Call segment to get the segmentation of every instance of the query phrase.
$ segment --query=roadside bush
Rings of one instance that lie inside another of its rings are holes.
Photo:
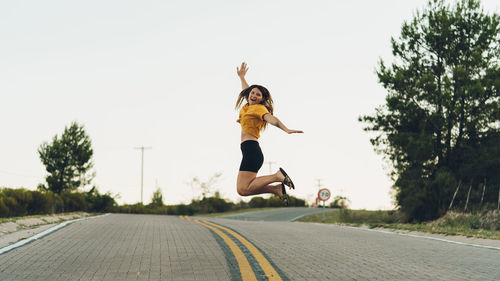
[[[491,210],[493,211],[488,211],[484,213],[485,214],[481,216],[481,226],[485,229],[496,230],[500,230],[500,210]]]
[[[120,206],[115,206],[112,211],[112,212],[117,213],[131,213],[130,209],[130,205],[118,205]]]
[[[234,205],[233,203],[229,202],[224,199],[217,197],[205,197],[200,200],[193,200],[190,205],[194,212],[197,213],[208,213],[225,212],[231,210]]]
[[[50,191],[40,190],[33,191],[22,188],[15,189],[9,188],[0,188],[0,217],[23,216],[30,215],[56,213],[68,211],[79,211],[104,212],[112,210],[116,203],[113,197],[109,193],[101,194],[94,188],[89,192],[73,192],[67,191],[59,195]]]
[[[165,214],[170,215],[178,215],[177,211],[177,207],[175,205],[171,205],[169,206],[165,206],[166,208],[167,213]]]
[[[169,214],[168,211],[168,206],[164,205],[160,206],[156,206],[156,210],[155,214],[163,215],[167,215]]]
[[[28,209],[30,214],[40,214],[53,213],[52,211],[53,197],[47,196],[48,194],[40,192],[41,191],[31,191],[31,195],[32,199],[29,203],[28,205]]]
[[[347,209],[340,209],[338,212],[339,222],[350,223],[357,223],[364,224],[362,223],[375,224],[385,224],[396,223],[400,221],[399,214],[395,211],[389,211],[379,210],[375,211],[359,210],[354,211]]]
[[[88,203],[88,211],[93,212],[108,212],[113,210],[113,209],[116,205],[116,203],[114,199],[109,193],[101,194],[98,191],[96,187],[93,187],[86,195],[86,200]]]
[[[118,210],[120,210],[120,212],[127,213],[143,214],[147,214],[151,212],[149,211],[148,213],[148,211],[142,203],[136,203],[138,204],[123,205],[118,207]]]
[[[73,192],[63,192],[62,194],[61,192],[61,197],[64,203],[64,212],[81,211],[86,211],[88,208],[88,203],[87,203],[85,194],[81,193]]]
[[[248,204],[249,209],[250,208],[254,208],[275,207],[283,207],[283,203],[281,199],[279,197],[275,196],[271,196],[271,197],[267,199],[260,197],[253,197]],[[293,196],[289,196],[289,206],[292,207],[302,207],[306,206],[305,200],[299,199]]]
[[[500,211],[496,210],[491,211],[470,213],[455,212],[451,211],[439,219],[429,223],[428,224],[432,226],[451,227],[461,229],[483,229],[496,231],[500,230]]]
[[[12,216],[20,216],[24,214],[25,214],[25,208],[23,208],[20,206],[19,205],[15,198],[11,197],[5,197],[4,199],[4,203],[8,210],[7,216],[9,217]]]
[[[4,188],[2,192],[6,198],[5,203],[9,210],[10,216],[22,216],[28,214],[28,207],[32,198],[30,191],[23,188],[18,189]]]
[[[5,198],[1,193],[0,195],[0,217],[8,217],[10,212],[7,206],[4,202]]]
[[[347,197],[343,196],[336,196],[333,198],[333,202],[330,203],[329,207],[332,208],[347,209],[350,203],[350,201]]]
[[[190,215],[190,216],[194,214],[195,212],[191,205],[180,204],[178,205],[176,205],[176,215]]]
[[[46,213],[59,213],[64,211],[64,202],[60,195],[57,194],[50,191],[47,191],[47,192],[43,194],[45,195],[48,205],[50,206]]]
[[[234,209],[232,210],[236,210],[247,209],[249,208],[249,204],[248,203],[243,201],[244,200],[241,200],[233,206]]]
[[[260,208],[267,207],[267,204],[266,199],[265,199],[261,197],[253,197],[249,202],[248,204],[250,208]]]
[[[305,207],[307,206],[305,200],[297,198],[293,196],[290,196],[289,201],[289,206],[300,207]]]
[[[68,191],[58,194],[46,190],[40,189],[33,191],[22,188],[17,189],[7,188],[0,188],[0,217],[5,217],[55,213],[77,211],[100,212],[132,213],[139,214],[190,215],[205,213],[214,213],[232,211],[250,208],[277,207],[282,207],[282,202],[278,197],[273,196],[268,199],[260,197],[253,197],[248,203],[240,200],[237,204],[222,198],[217,191],[212,197],[205,197],[200,200],[193,200],[190,204],[168,205],[158,204],[158,202],[146,205],[140,203],[134,204],[118,206],[114,198],[108,193],[100,194],[94,186],[89,192],[84,192]],[[289,203],[290,206],[306,206],[305,201],[291,196]]]

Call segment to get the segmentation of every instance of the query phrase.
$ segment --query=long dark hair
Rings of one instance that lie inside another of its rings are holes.
[[[251,85],[251,86],[241,91],[237,99],[237,100],[235,108],[238,109],[240,108],[244,100],[248,103],[249,94],[253,88],[258,88],[261,92],[263,96],[263,98],[260,104],[264,105],[268,110],[271,115],[273,114],[273,101],[269,91],[264,87],[260,85]],[[264,130],[267,126],[267,122],[265,122],[263,128]]]
[[[253,85],[241,91],[237,99],[236,106],[234,108],[239,109],[244,100],[248,103],[248,98],[250,93],[253,88],[255,88],[259,89],[263,96],[263,98],[260,104],[264,105],[272,115],[273,113],[273,101],[269,91],[264,87],[260,85]]]

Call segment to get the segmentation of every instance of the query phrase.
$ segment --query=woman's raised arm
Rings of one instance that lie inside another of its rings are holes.
[[[277,117],[272,115],[272,114],[269,113],[264,115],[263,119],[270,124],[273,125],[289,134],[296,133],[303,133],[303,131],[299,130],[292,130],[287,128]]]
[[[248,83],[246,82],[245,77],[246,73],[248,70],[247,64],[244,61],[239,69],[237,66],[237,73],[240,79],[242,84],[242,88],[243,90],[249,87]]]

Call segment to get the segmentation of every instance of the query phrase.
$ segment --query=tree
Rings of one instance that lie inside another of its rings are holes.
[[[157,189],[157,190],[153,192],[152,200],[151,205],[153,205],[159,207],[163,206],[164,205],[163,201],[163,197],[162,192],[160,188]]]
[[[40,188],[54,192],[59,194],[63,191],[68,190],[74,190],[82,186],[89,184],[95,175],[94,173],[88,173],[93,166],[92,158],[93,154],[93,150],[91,146],[91,141],[84,129],[83,125],[73,122],[69,127],[65,127],[64,131],[60,138],[56,134],[50,144],[46,142],[42,143],[38,150],[39,155],[42,162],[45,165],[46,171],[50,174],[46,176],[47,187],[43,184],[39,185]]]
[[[331,208],[338,208],[347,209],[349,204],[352,202],[346,197],[344,196],[336,196],[335,195],[334,200],[330,205]]]
[[[100,194],[96,186],[93,186],[86,194],[86,201],[87,201],[89,205],[88,210],[92,212],[108,212],[110,211],[117,205],[115,199],[111,194],[112,193],[108,192],[104,194]]]
[[[494,185],[500,184],[500,143],[492,141],[500,137],[500,24],[499,14],[488,15],[484,13],[478,0],[460,0],[453,6],[448,5],[442,0],[431,0],[422,12],[417,12],[412,21],[403,23],[400,38],[391,40],[394,61],[389,67],[381,58],[377,71],[379,81],[388,92],[385,105],[378,107],[374,115],[359,117],[360,121],[368,123],[364,130],[380,133],[370,140],[378,152],[384,154],[394,167],[392,173],[397,203],[410,219],[422,220],[434,218],[444,213],[459,182],[470,184],[476,191],[485,180]]]
[[[195,188],[201,190],[202,198],[208,197],[215,190],[213,190],[215,186],[216,186],[222,175],[222,173],[215,173],[214,175],[210,177],[207,181],[201,181],[198,177],[194,177],[189,184],[193,190],[193,194]]]

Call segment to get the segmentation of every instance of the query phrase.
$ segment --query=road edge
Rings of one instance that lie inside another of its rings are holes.
[[[15,249],[23,246],[34,241],[42,238],[62,228],[66,227],[66,226],[75,222],[103,217],[108,215],[111,213],[107,213],[102,215],[96,216],[92,216],[71,220],[65,221],[32,236],[25,239],[23,239],[10,245],[0,248],[0,255],[1,255]]]
[[[333,226],[352,229],[364,231],[374,232],[393,235],[397,235],[411,237],[421,239],[433,240],[436,241],[453,244],[487,249],[500,251],[500,247],[493,246],[489,245],[485,245],[474,243],[464,242],[460,241],[456,241],[439,237],[435,237],[431,236],[432,234],[424,232],[413,232],[419,234],[405,233],[397,229],[389,229],[385,230],[379,229],[372,229],[364,227],[353,226],[338,224],[329,224],[314,222],[301,222],[295,221],[292,223],[299,223],[308,224],[308,223],[326,226]],[[460,236],[452,235],[454,236],[449,237],[462,237]],[[488,240],[487,238],[482,240]],[[491,241],[497,241],[496,239]]]

